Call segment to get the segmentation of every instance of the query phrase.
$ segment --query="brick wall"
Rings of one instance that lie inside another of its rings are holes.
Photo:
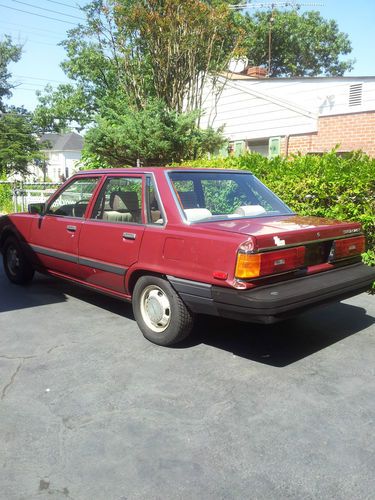
[[[281,152],[289,154],[300,152],[303,154],[310,153],[317,153],[329,151],[339,143],[338,151],[342,152],[356,150],[361,150],[371,156],[375,157],[375,112],[365,112],[323,117],[319,117],[318,122],[318,132],[310,134],[290,136],[288,142],[285,137],[282,142]]]

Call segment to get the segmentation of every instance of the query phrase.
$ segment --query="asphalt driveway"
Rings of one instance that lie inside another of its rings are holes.
[[[269,327],[202,318],[188,341],[179,348],[161,348],[144,340],[135,323],[129,305],[38,275],[30,287],[18,287],[7,282],[1,268],[0,275],[0,498],[5,499],[164,499],[375,499],[375,298],[365,294],[341,303],[310,312],[285,323]]]

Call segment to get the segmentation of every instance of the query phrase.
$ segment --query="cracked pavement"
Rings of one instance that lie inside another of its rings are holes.
[[[18,287],[9,283],[0,269],[0,497],[9,500],[44,499],[234,499],[251,498],[268,499],[375,498],[375,444],[374,431],[375,409],[375,298],[365,294],[306,314],[275,326],[248,325],[209,318],[201,318],[189,339],[181,347],[170,349],[155,346],[144,340],[134,321],[130,305],[39,275],[29,287]]]

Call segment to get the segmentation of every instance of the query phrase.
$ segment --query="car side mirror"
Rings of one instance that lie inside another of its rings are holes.
[[[32,203],[28,205],[28,213],[32,214],[36,214],[43,215],[45,211],[46,205],[45,207],[45,203]]]

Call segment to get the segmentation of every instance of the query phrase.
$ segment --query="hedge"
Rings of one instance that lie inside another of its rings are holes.
[[[13,211],[12,192],[12,186],[9,184],[0,184],[0,214],[3,213],[8,213]],[[6,179],[3,179],[0,175],[0,181]]]
[[[353,152],[341,158],[334,151],[321,155],[296,155],[288,158],[280,157],[268,159],[258,154],[254,153],[236,157],[204,159],[180,163],[179,166],[203,167],[212,168],[233,168],[251,171],[297,213],[303,215],[311,215],[327,217],[339,220],[356,221],[361,223],[367,238],[367,253],[363,256],[365,262],[370,265],[375,265],[375,160],[360,152]]]
[[[354,152],[342,157],[333,151],[322,155],[296,155],[288,158],[280,157],[269,159],[255,153],[237,157],[202,159],[181,163],[177,166],[205,167],[210,168],[233,168],[247,170],[252,172],[296,212],[302,215],[311,215],[327,217],[339,220],[357,221],[362,224],[367,240],[367,250],[363,260],[370,265],[375,265],[375,160],[360,152]],[[0,191],[0,209],[9,209],[11,201],[9,187],[4,185]]]

